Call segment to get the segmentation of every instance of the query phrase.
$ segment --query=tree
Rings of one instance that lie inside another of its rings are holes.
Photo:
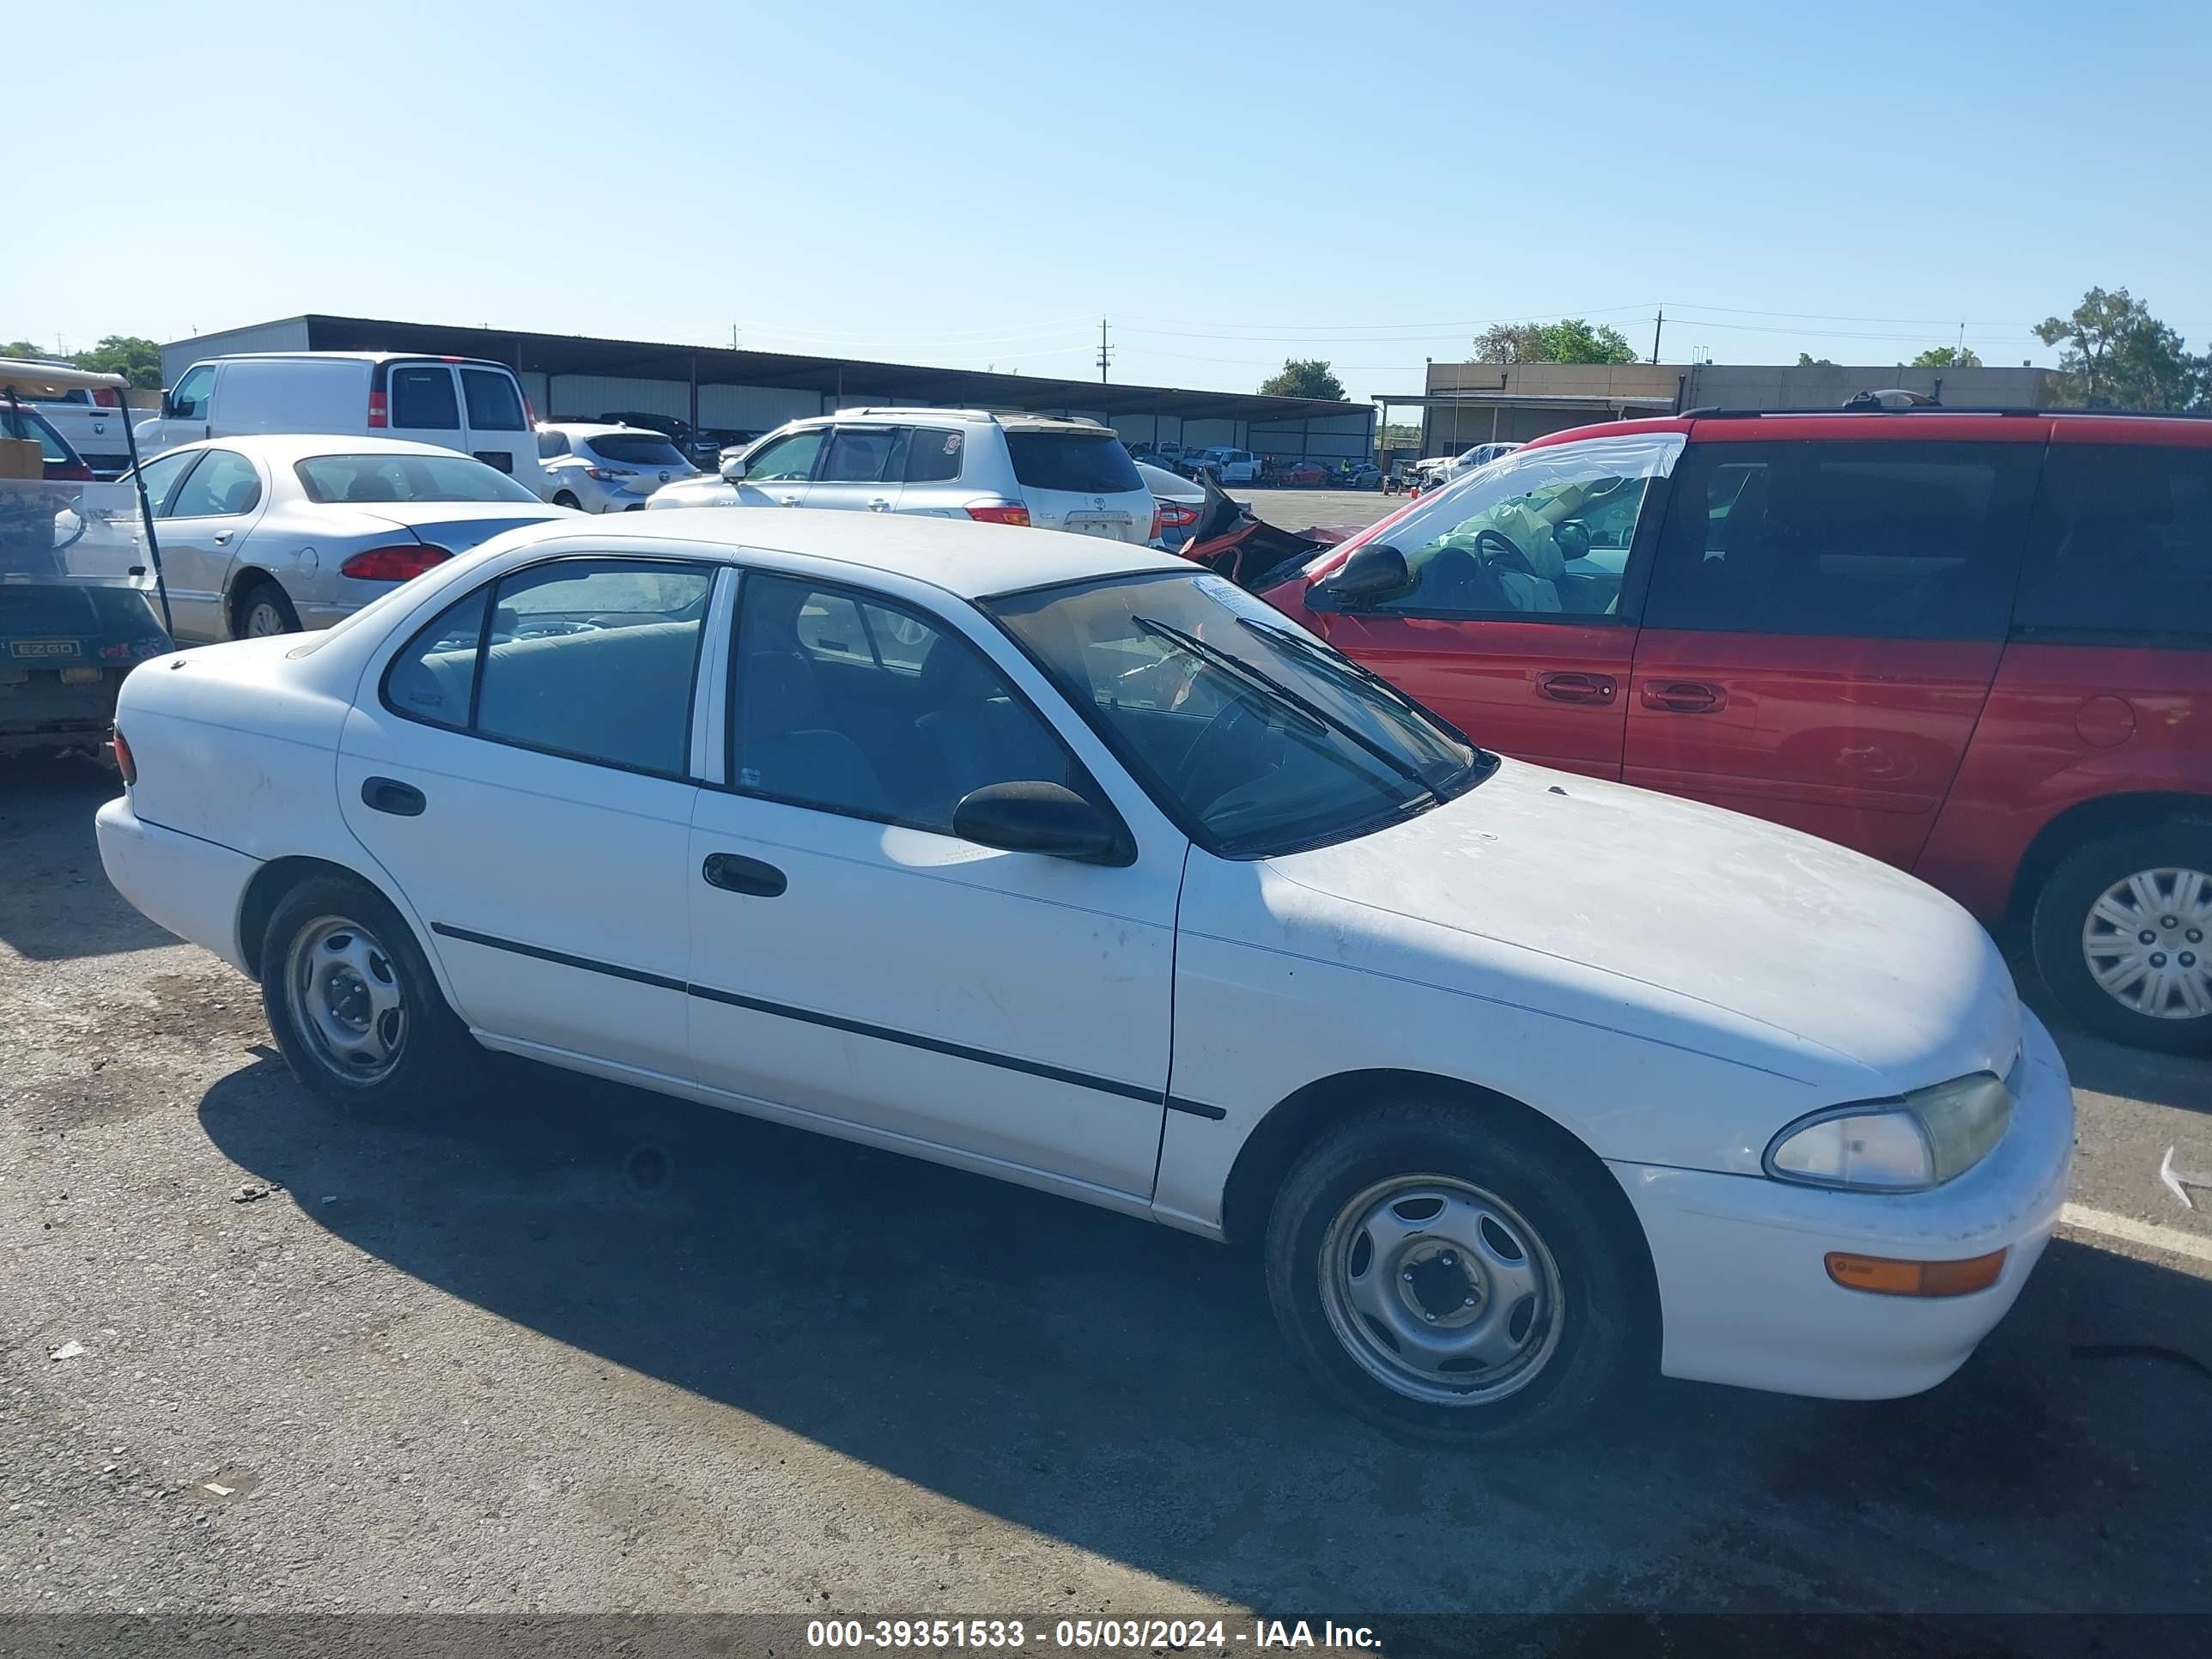
[[[92,349],[75,354],[72,361],[80,368],[98,372],[125,374],[133,387],[149,389],[160,387],[161,381],[159,348],[154,341],[139,337],[104,336]]]
[[[1797,367],[1834,367],[1832,361],[1826,358],[1814,358],[1809,353],[1801,350],[1797,359]]]
[[[1594,325],[1585,319],[1572,318],[1546,324],[1497,325],[1488,329],[1474,341],[1474,361],[1500,363],[1547,362],[1577,364],[1621,364],[1637,362],[1637,355],[1624,335],[1609,325]]]
[[[2206,398],[2212,360],[2190,356],[2181,336],[2150,314],[2146,303],[2132,297],[2125,288],[2110,291],[2093,287],[2068,317],[2050,316],[2033,331],[2046,345],[2065,345],[2059,366],[2061,401],[2087,406],[2140,410],[2185,409]]]
[[[1982,361],[1971,348],[1943,346],[1924,350],[1914,358],[1910,366],[1917,368],[1981,368]]]
[[[1286,359],[1282,370],[1263,381],[1258,388],[1259,395],[1306,398],[1342,401],[1346,396],[1346,390],[1328,361]]]
[[[0,356],[18,360],[52,361],[52,354],[44,350],[33,342],[19,339],[0,345]]]

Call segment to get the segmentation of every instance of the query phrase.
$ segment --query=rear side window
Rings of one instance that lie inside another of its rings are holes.
[[[2054,445],[2048,453],[2014,622],[2029,630],[2212,636],[2212,448]]]
[[[392,660],[385,678],[385,701],[394,711],[424,723],[465,729],[471,718],[478,653],[491,590],[486,586],[446,610],[417,633]]]
[[[914,428],[908,453],[905,483],[932,483],[954,481],[960,477],[964,435],[959,431],[926,428]]]
[[[569,454],[570,451],[568,441],[565,434],[556,432],[540,432],[538,435],[538,453],[541,459],[554,459]]]
[[[465,368],[460,371],[466,404],[469,427],[475,430],[519,431],[526,429],[525,407],[517,385],[510,375],[494,369]]]
[[[1016,477],[1024,487],[1045,490],[1098,495],[1141,491],[1144,487],[1128,453],[1111,433],[1061,434],[1049,432],[1011,431],[1006,439]]]
[[[2037,458],[2032,447],[2000,443],[1851,443],[1692,444],[1677,471],[1644,620],[1648,628],[1854,637],[1995,640],[2004,636]]]
[[[445,366],[396,367],[390,372],[391,426],[404,429],[458,429],[461,423],[452,372]]]

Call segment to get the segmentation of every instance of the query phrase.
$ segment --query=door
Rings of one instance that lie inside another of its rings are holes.
[[[150,447],[158,449],[214,436],[212,404],[219,364],[202,363],[190,368],[167,396],[157,441]],[[150,446],[141,443],[142,451]]]
[[[736,486],[739,505],[806,506],[811,478],[830,428],[810,428],[768,441],[750,460],[745,472]]]
[[[1659,491],[1683,446],[1679,433],[1608,437],[1532,451],[1514,464],[1439,494],[1411,512],[1389,537],[1406,558],[1413,586],[1400,596],[1352,610],[1332,610],[1325,586],[1309,589],[1306,604],[1329,642],[1407,690],[1482,745],[1537,763],[1610,779],[1620,775],[1626,690],[1636,646],[1634,566],[1647,562],[1656,529]]]
[[[226,606],[228,575],[267,502],[267,486],[252,459],[236,451],[217,447],[199,451],[198,461],[172,493],[166,507],[157,514],[157,532],[176,636],[181,641],[210,641],[230,638],[233,632]]]
[[[740,586],[726,790],[702,790],[690,846],[692,1055],[702,1084],[916,1143],[1130,1195],[1152,1192],[1168,1073],[1175,910],[1186,845],[1152,817],[1119,813],[1134,830],[1134,862],[1113,866],[983,848],[951,835],[953,806],[969,791],[994,782],[1048,781],[1114,805],[1005,667],[944,619],[869,592],[750,572]]]
[[[1699,442],[1690,448],[1674,481],[1635,656],[1626,718],[1626,781],[1768,817],[1910,868],[1926,839],[1978,723],[2000,656],[2041,448],[2039,424],[2016,441]]]
[[[884,425],[849,425],[840,423],[834,430],[806,493],[805,505],[816,508],[887,513],[897,510],[910,433],[907,428]]]
[[[458,600],[369,672],[377,696],[363,697],[346,717],[338,767],[339,806],[349,827],[413,906],[467,1023],[501,1039],[676,1077],[688,1075],[684,981],[688,941],[686,855],[696,785],[688,778],[690,714],[713,569],[679,562],[577,556],[525,566]]]
[[[468,446],[454,369],[445,363],[394,363],[387,371],[388,436],[436,445],[465,452]]]
[[[514,376],[505,369],[464,366],[459,369],[466,429],[463,446],[477,459],[536,489],[535,443],[520,389]]]

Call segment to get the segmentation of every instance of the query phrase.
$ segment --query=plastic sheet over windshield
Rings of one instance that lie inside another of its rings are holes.
[[[0,581],[48,583],[152,589],[153,579],[141,526],[139,503],[135,488],[129,483],[0,479]]]
[[[1365,834],[1451,799],[1488,776],[1498,763],[1455,730],[1262,602],[1212,574],[1115,577],[1007,596],[983,605],[1053,679],[1164,811],[1200,844],[1224,857],[1259,858]]]

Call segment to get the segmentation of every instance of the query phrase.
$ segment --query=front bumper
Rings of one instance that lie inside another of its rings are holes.
[[[1766,1179],[1623,1163],[1611,1164],[1644,1226],[1657,1277],[1663,1327],[1662,1371],[1673,1376],[1827,1398],[1890,1398],[1923,1391],[1951,1376],[2013,1304],[2044,1248],[2068,1194],[2075,1134],[2072,1088],[2048,1031],[2023,1009],[2023,1080],[2008,1131],[1995,1150],[1967,1174],[1929,1192],[1894,1195],[1826,1191]],[[1957,1297],[1912,1298],[1843,1289],[1828,1278],[1823,1259],[1830,1250],[1929,1261],[1969,1258],[2008,1250],[2001,1279],[1988,1290]]]
[[[95,815],[96,835],[103,867],[112,884],[142,914],[167,931],[210,951],[242,971],[247,971],[237,926],[246,888],[261,863],[229,848],[137,819],[128,794],[106,802]]]

